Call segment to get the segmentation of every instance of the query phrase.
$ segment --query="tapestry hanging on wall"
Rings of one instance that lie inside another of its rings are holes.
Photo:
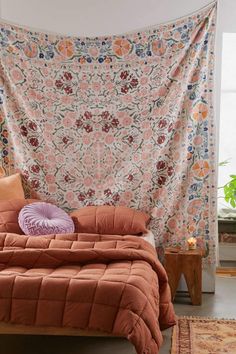
[[[129,34],[91,38],[73,37],[42,33],[5,23],[0,24],[0,90],[1,176],[18,171],[23,175],[27,185],[41,199],[52,201],[66,210],[78,208],[85,205],[102,204],[127,205],[154,214],[151,224],[158,248],[164,245],[184,244],[187,237],[196,237],[210,249],[208,263],[214,263],[215,225],[215,139],[212,101],[215,18],[216,3],[190,16],[172,22]]]

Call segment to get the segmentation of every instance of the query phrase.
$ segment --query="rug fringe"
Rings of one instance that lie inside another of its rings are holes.
[[[176,324],[173,329],[172,336],[171,352],[170,354],[179,354],[178,345],[178,333],[177,335],[178,330],[178,326]]]
[[[235,322],[236,320],[235,318],[219,318],[213,317],[197,316],[177,316],[177,320],[185,319],[186,320],[195,320],[204,322],[205,321],[223,321],[224,323]]]
[[[179,337],[181,337],[181,342],[179,342],[179,353],[176,354],[189,354],[190,352],[190,331],[190,326],[189,322],[185,321],[181,326],[178,326],[178,329]]]

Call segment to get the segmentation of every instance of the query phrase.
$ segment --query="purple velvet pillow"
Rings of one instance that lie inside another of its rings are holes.
[[[38,202],[27,205],[21,209],[18,219],[20,227],[25,234],[34,236],[41,235],[57,234],[68,233],[74,233],[74,225],[73,221],[69,215],[64,211],[56,206],[48,203],[42,202]]]

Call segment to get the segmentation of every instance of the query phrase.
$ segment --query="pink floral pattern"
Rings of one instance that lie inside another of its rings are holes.
[[[36,32],[7,24],[1,24],[0,33],[1,52],[0,57],[0,91],[1,175],[18,171],[22,173],[28,186],[42,199],[53,201],[66,210],[94,204],[114,204],[134,207],[150,213],[155,206],[156,214],[151,223],[158,247],[173,244],[184,244],[187,237],[191,236],[203,239],[210,250],[208,258],[209,263],[214,262],[215,212],[215,183],[214,179],[215,159],[214,127],[212,101],[215,18],[215,4],[193,15],[168,24],[160,25],[145,31],[124,35],[92,38],[67,37]]]

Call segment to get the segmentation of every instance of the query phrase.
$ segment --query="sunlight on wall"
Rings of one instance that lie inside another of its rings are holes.
[[[223,167],[219,167],[218,186],[222,186],[228,182],[230,174],[236,174],[236,33],[223,33],[222,65],[221,92],[220,126],[219,156],[219,161],[229,160],[229,163]],[[220,208],[229,206],[224,200],[220,198],[217,206]],[[220,191],[219,196],[223,195],[222,191]]]

